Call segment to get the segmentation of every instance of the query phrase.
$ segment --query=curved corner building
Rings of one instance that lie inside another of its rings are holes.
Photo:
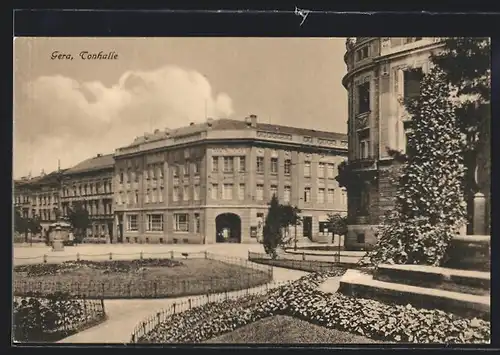
[[[348,216],[349,220],[348,233],[345,244],[347,250],[359,250],[368,249],[376,242],[375,229],[384,213],[393,208],[393,197],[396,187],[390,180],[388,167],[392,165],[392,159],[387,152],[387,148],[404,151],[406,143],[404,124],[408,117],[401,102],[402,98],[419,94],[420,75],[429,69],[430,54],[443,46],[442,38],[427,38],[423,37],[399,38],[359,37],[347,39],[344,59],[347,66],[347,73],[343,79],[343,84],[348,92],[348,157],[351,174],[348,190]]]

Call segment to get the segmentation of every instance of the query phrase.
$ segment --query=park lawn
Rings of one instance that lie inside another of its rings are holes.
[[[84,266],[55,275],[30,276],[14,271],[14,290],[16,295],[23,295],[29,292],[39,291],[45,294],[58,291],[67,292],[76,296],[115,298],[145,298],[177,297],[187,295],[195,295],[244,289],[264,284],[270,281],[271,276],[266,272],[237,265],[209,259],[199,258],[178,260],[183,264],[174,266],[156,266],[150,265],[133,269],[128,272],[111,271]]]
[[[366,337],[332,329],[325,328],[294,317],[279,315],[260,320],[237,329],[231,332],[211,339],[205,342],[213,344],[245,344],[249,343],[270,344],[291,344],[296,343],[309,344],[313,343],[320,344],[378,343],[376,341]]]
[[[155,281],[160,279],[167,280],[179,280],[192,281],[213,279],[234,278],[245,279],[247,276],[258,271],[238,265],[225,263],[214,260],[199,258],[201,259],[194,259],[180,260],[182,265],[170,267],[158,266],[149,266],[143,267],[128,273],[124,272],[106,272],[106,271],[89,267],[83,267],[73,270],[55,275],[51,275],[23,277],[24,280],[36,282],[38,281],[61,282],[74,282],[81,281],[85,282],[89,280],[98,283],[102,281],[123,281],[127,282],[132,280]],[[19,275],[15,271],[14,278]]]

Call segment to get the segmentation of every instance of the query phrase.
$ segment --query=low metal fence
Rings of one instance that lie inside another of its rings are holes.
[[[36,281],[24,279],[14,279],[13,285],[14,295],[20,296],[39,293],[46,294],[57,292],[66,292],[75,297],[115,299],[122,298],[164,298],[222,292],[249,288],[264,284],[273,279],[273,267],[259,264],[241,258],[224,256],[204,251],[191,253],[175,251],[168,251],[159,253],[149,253],[143,252],[131,254],[108,253],[104,254],[85,254],[50,256],[51,259],[65,259],[60,261],[81,261],[86,260],[110,262],[128,261],[150,259],[168,259],[175,260],[198,259],[202,258],[242,267],[244,271],[239,278],[210,277],[205,279],[167,279],[147,280],[133,279],[129,281],[121,279],[113,280],[101,280],[97,281],[92,279],[73,281]],[[45,264],[49,265],[49,256],[46,254],[40,257]]]
[[[264,296],[272,289],[290,284],[293,281],[284,281],[282,282],[271,282],[261,286],[249,289],[213,294],[209,294],[186,299],[187,300],[179,301],[173,303],[167,307],[159,310],[138,323],[131,335],[130,343],[140,343],[141,339],[160,325],[167,322],[171,316],[196,308],[203,306],[209,303],[219,303],[230,300],[236,300],[250,295],[259,296],[259,295]]]
[[[337,260],[330,261],[306,260],[304,256],[302,260],[298,259],[286,258],[279,256],[273,259],[270,255],[263,253],[248,252],[248,259],[253,262],[271,266],[297,270],[309,272],[324,272],[346,266],[344,264]]]

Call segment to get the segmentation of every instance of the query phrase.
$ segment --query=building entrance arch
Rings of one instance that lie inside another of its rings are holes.
[[[216,217],[216,243],[241,243],[241,218],[237,214],[231,213],[222,213]]]

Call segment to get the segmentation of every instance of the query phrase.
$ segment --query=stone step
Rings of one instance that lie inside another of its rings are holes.
[[[423,287],[377,280],[370,274],[359,270],[349,269],[342,277],[340,281],[339,292],[354,297],[373,299],[378,300],[383,302],[394,303],[403,305],[410,304],[417,308],[438,309],[465,317],[470,318],[478,317],[486,320],[490,320],[490,296],[482,296]]]
[[[453,291],[472,294],[485,295],[489,294],[491,283],[490,272],[464,270],[422,265],[393,265],[383,264],[378,266],[376,273],[374,275],[374,279],[381,281],[405,284],[409,285]]]
[[[452,240],[449,248],[447,252],[448,259],[445,263],[445,267],[467,270],[490,271],[491,267],[491,237],[488,235],[457,235]]]

